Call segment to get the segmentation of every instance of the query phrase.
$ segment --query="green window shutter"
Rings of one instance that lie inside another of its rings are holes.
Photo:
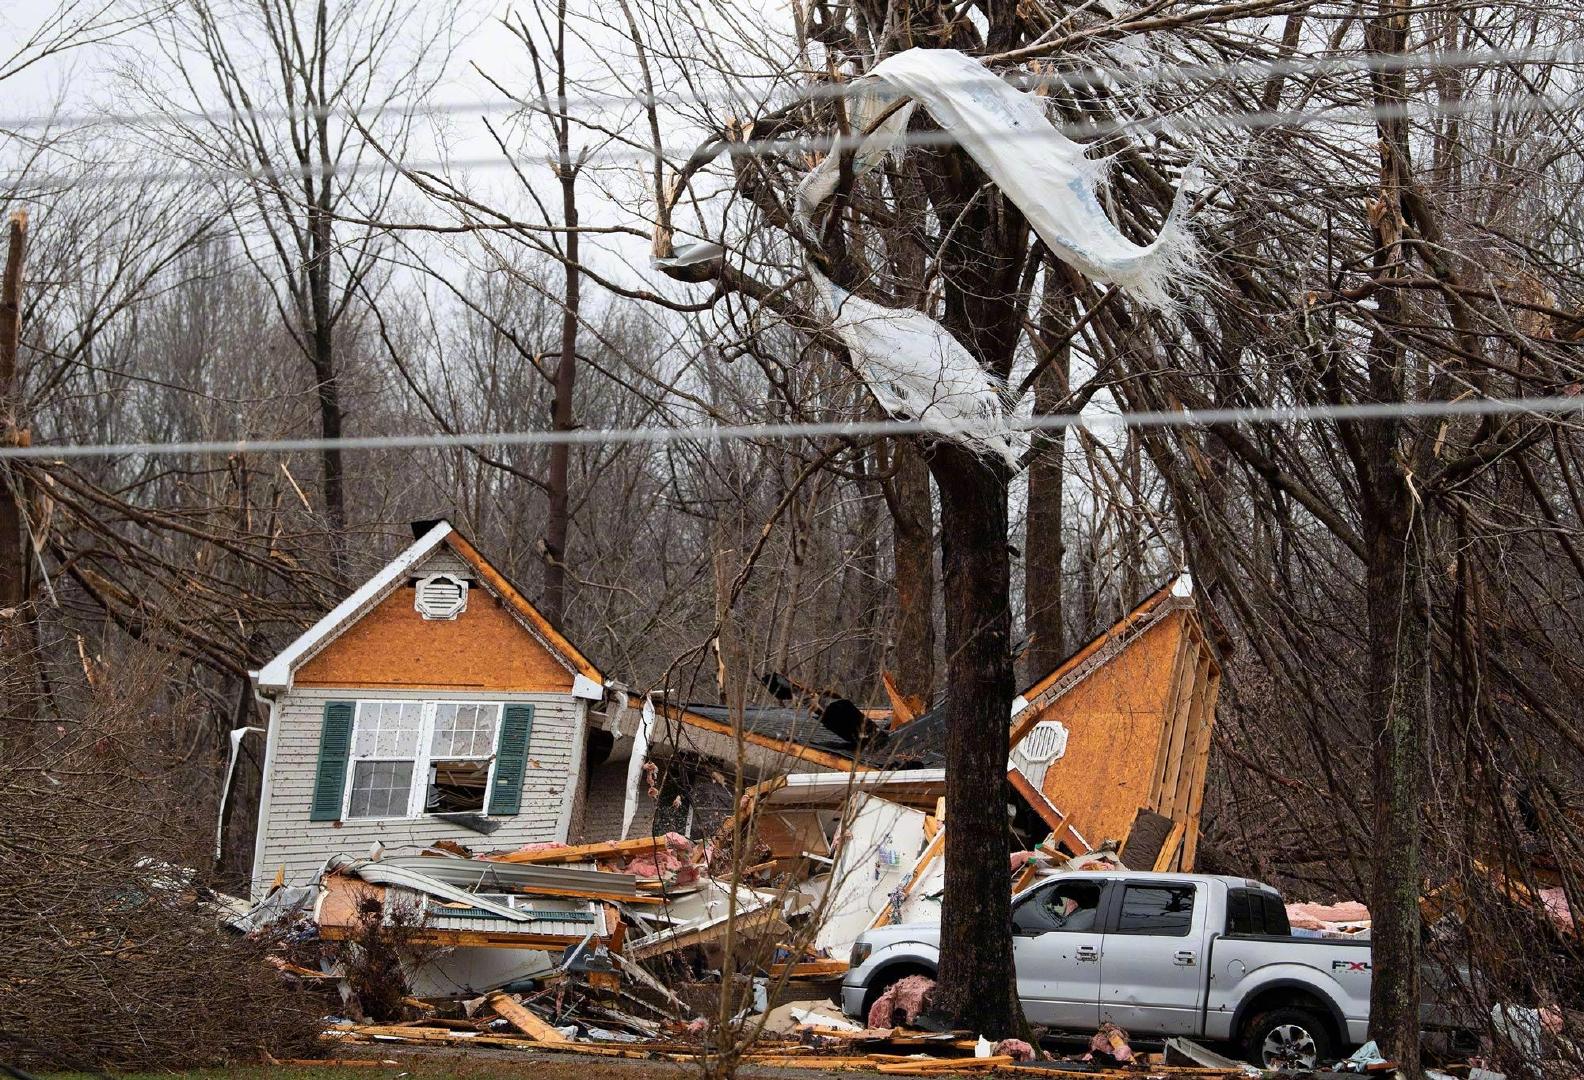
[[[318,759],[310,817],[310,821],[335,821],[340,819],[346,778],[355,707],[355,703],[350,701],[329,701],[324,705]]]
[[[520,808],[522,782],[527,761],[533,714],[532,706],[524,704],[508,704],[504,707],[498,742],[494,779],[487,810],[491,814],[517,814]]]

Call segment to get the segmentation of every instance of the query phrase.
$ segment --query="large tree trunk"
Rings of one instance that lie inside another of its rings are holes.
[[[570,152],[571,119],[568,113],[566,31],[566,0],[561,0],[556,7],[556,41],[552,52],[556,65],[556,93],[560,106],[553,125],[556,133],[558,156],[555,170],[562,196],[564,288],[559,352],[554,381],[552,427],[557,432],[572,430],[580,310],[579,221],[576,187],[579,169]],[[550,448],[547,482],[548,503],[543,556],[545,565],[542,612],[552,623],[561,624],[565,615],[570,501],[569,469],[571,445],[559,442]]]
[[[890,485],[897,616],[894,677],[903,695],[919,697],[927,704],[933,700],[935,681],[935,637],[934,608],[935,590],[933,508],[929,471],[918,449],[910,440],[897,440],[892,451],[895,473]]]
[[[1358,431],[1365,553],[1367,630],[1370,655],[1366,699],[1373,726],[1374,818],[1373,824],[1371,1036],[1408,1077],[1420,1076],[1420,809],[1425,753],[1428,647],[1414,538],[1431,534],[1426,521],[1410,483],[1410,472],[1419,456],[1403,420],[1392,418],[1361,426]],[[1390,67],[1371,73],[1375,102],[1384,110],[1379,117],[1380,197],[1370,214],[1375,244],[1371,275],[1385,285],[1377,294],[1379,321],[1368,354],[1369,396],[1377,403],[1406,401],[1414,379],[1404,344],[1383,328],[1401,326],[1411,313],[1396,280],[1405,276],[1404,196],[1411,172],[1406,120],[1400,110],[1407,98],[1402,68]],[[1365,28],[1365,43],[1373,53],[1403,54],[1407,46],[1408,16],[1404,0],[1384,0]]]
[[[1016,1035],[1022,1024],[1014,977],[1008,901],[1011,886],[1007,780],[1009,706],[1015,692],[1010,642],[1010,553],[1007,545],[1008,499],[1005,472],[957,445],[941,444],[933,449],[931,464],[941,499],[947,696],[945,889],[942,909],[941,960],[935,1006],[957,1026],[995,1038]]]
[[[1368,641],[1370,653],[1366,698],[1375,728],[1373,751],[1374,792],[1373,871],[1370,906],[1373,919],[1370,1035],[1408,1077],[1420,1074],[1420,804],[1426,753],[1425,697],[1428,657],[1417,555],[1412,550],[1415,532],[1423,536],[1423,523],[1415,524],[1413,495],[1394,461],[1385,469],[1375,493],[1379,506],[1365,519]]]
[[[311,325],[307,327],[320,412],[321,436],[327,440],[339,440],[343,434],[343,420],[336,363],[331,291],[333,238],[331,211],[323,204],[311,208],[309,228],[311,256],[307,268]],[[338,577],[344,576],[346,551],[346,516],[343,456],[339,446],[332,443],[321,450],[322,488],[334,570]],[[331,180],[328,172],[321,182],[326,187],[322,197],[328,200],[328,188]]]

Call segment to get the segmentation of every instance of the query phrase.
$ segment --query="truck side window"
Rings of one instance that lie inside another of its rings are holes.
[[[1024,934],[1037,934],[1049,932],[1095,932],[1102,887],[1098,882],[1056,882],[1034,893],[1014,909],[1012,918],[1015,931]]]
[[[1186,936],[1190,933],[1195,890],[1193,885],[1154,885],[1128,884],[1125,888],[1122,907],[1117,929],[1118,933],[1164,936]]]
[[[1228,891],[1226,932],[1230,935],[1250,935],[1289,936],[1291,932],[1285,909],[1278,896],[1263,890],[1236,888]]]

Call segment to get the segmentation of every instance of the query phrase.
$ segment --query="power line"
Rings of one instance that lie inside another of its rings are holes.
[[[1261,110],[1193,116],[1176,115],[1086,123],[1052,124],[1049,130],[1006,130],[980,133],[990,141],[1035,142],[1060,136],[1078,141],[1100,139],[1125,133],[1182,134],[1231,129],[1255,130],[1321,123],[1361,123],[1386,119],[1428,120],[1530,112],[1554,114],[1584,105],[1583,87],[1564,97],[1548,94],[1509,95],[1499,98],[1368,106],[1345,106],[1327,110]],[[81,174],[51,173],[32,175],[23,173],[0,177],[0,190],[10,190],[15,198],[30,190],[246,180],[289,180],[314,177],[505,168],[549,160],[549,151],[532,155],[502,155],[485,158],[387,160],[379,158],[350,165],[152,170],[118,173],[106,170]],[[836,152],[855,149],[865,141],[859,134],[712,142],[713,155],[778,156],[789,153]],[[889,141],[897,148],[956,145],[958,139],[944,131],[906,131]],[[650,161],[653,150],[635,146],[597,151],[588,160],[607,163]],[[661,148],[670,162],[697,153],[697,146],[684,150]]]
[[[1483,398],[1441,402],[1379,403],[1142,411],[1121,413],[1011,417],[998,424],[962,421],[876,420],[724,425],[683,428],[607,428],[566,431],[524,431],[290,439],[252,439],[50,445],[0,448],[0,460],[57,460],[104,457],[310,452],[334,449],[361,451],[567,445],[571,446],[733,442],[755,439],[781,441],[806,438],[920,435],[989,435],[1082,428],[1094,431],[1154,428],[1198,427],[1231,424],[1289,424],[1417,418],[1454,418],[1497,415],[1570,416],[1584,411],[1584,395],[1523,398]]]
[[[1108,67],[1097,63],[1066,71],[1015,74],[1007,80],[1022,90],[1071,89],[1106,89],[1190,83],[1232,77],[1252,82],[1300,74],[1316,76],[1507,65],[1562,64],[1584,62],[1584,45],[1543,50],[1515,49],[1448,50],[1412,54],[1380,53],[1357,56],[1310,56],[1210,64],[1191,62],[1158,64],[1137,68]],[[451,102],[413,102],[357,106],[331,105],[289,108],[166,110],[121,113],[37,114],[0,119],[0,130],[13,132],[62,127],[135,127],[165,124],[216,124],[236,117],[254,121],[304,120],[330,116],[373,120],[388,116],[454,115],[472,113],[550,112],[622,106],[658,107],[691,104],[741,104],[756,98],[746,90],[723,89],[712,91],[668,92],[653,94],[585,92],[577,95],[546,95],[520,99],[497,97]],[[849,82],[778,88],[775,96],[786,102],[838,100],[870,92],[861,76]],[[942,86],[960,85],[950,80]]]

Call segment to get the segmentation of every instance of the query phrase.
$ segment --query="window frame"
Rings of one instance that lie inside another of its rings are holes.
[[[1073,874],[1071,881],[1062,877],[1030,892],[1021,898],[1011,911],[1011,916],[1015,920],[1017,912],[1026,905],[1037,901],[1042,902],[1046,895],[1065,886],[1072,885],[1097,888],[1098,901],[1094,910],[1096,914],[1091,928],[1081,930],[1064,927],[1053,927],[1036,931],[1023,930],[1014,926],[1014,936],[1035,937],[1050,933],[1100,934],[1104,932],[1105,920],[1112,883],[1105,880],[1085,880]]]
[[[340,821],[352,822],[404,821],[443,817],[464,811],[426,811],[431,766],[434,761],[488,761],[485,804],[479,813],[489,816],[492,798],[506,701],[459,698],[424,699],[408,698],[354,699],[353,721],[350,734]],[[356,751],[359,726],[364,706],[417,705],[420,709],[416,753],[411,759],[360,755]],[[409,784],[406,812],[401,815],[354,816],[350,814],[357,764],[365,762],[408,762],[413,764],[412,779]],[[435,756],[433,749],[436,715],[439,707],[448,705],[491,707],[495,712],[495,736],[487,755]]]
[[[1111,892],[1114,897],[1110,917],[1107,921],[1107,933],[1122,936],[1177,938],[1191,938],[1194,934],[1194,922],[1196,913],[1202,910],[1201,889],[1198,882],[1174,880],[1167,881],[1137,880],[1119,881]],[[1153,930],[1124,928],[1122,923],[1128,888],[1186,890],[1191,893],[1193,898],[1187,926],[1181,933],[1165,933]]]

